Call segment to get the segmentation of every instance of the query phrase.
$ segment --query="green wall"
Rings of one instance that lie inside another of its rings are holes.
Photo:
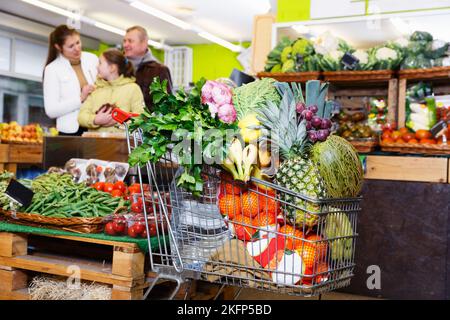
[[[310,8],[311,0],[278,0],[277,5],[277,23],[285,22],[310,20]]]
[[[238,54],[226,48],[216,44],[196,44],[187,46],[193,49],[193,81],[195,82],[204,77],[207,79],[213,80],[222,77],[229,77],[234,68],[241,70],[244,69],[237,59]],[[246,42],[241,45],[246,48],[250,47],[250,42]]]

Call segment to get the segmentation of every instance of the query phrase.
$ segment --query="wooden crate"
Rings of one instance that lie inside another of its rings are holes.
[[[330,87],[328,95],[328,99],[337,100],[344,106],[347,104],[352,103],[361,105],[361,99],[368,97],[385,97],[388,109],[387,112],[387,121],[392,122],[396,121],[397,117],[398,80],[393,78],[386,78],[384,79],[348,80],[338,80],[330,81]]]
[[[353,82],[357,81],[370,82],[389,81],[393,78],[394,72],[391,70],[376,70],[372,71],[325,71],[322,73],[325,81],[332,82]]]
[[[312,72],[303,72],[281,73],[261,72],[257,74],[257,77],[261,78],[265,78],[267,77],[275,79],[278,81],[283,82],[305,82],[311,80],[318,80],[320,77],[320,73],[319,71],[315,72],[316,71]]]
[[[433,86],[433,90],[436,95],[446,94],[450,94],[450,67],[435,67],[428,69],[416,69],[400,70],[398,74],[399,79],[398,92],[398,127],[404,127],[406,120],[406,92],[409,85],[420,81],[431,82]]]
[[[383,156],[367,156],[366,165],[366,171],[365,178],[368,179],[391,180],[404,181],[431,182],[436,183],[448,183],[448,158],[427,157]]]
[[[145,256],[135,243],[120,242],[85,238],[74,236],[57,236],[45,235],[33,236],[43,243],[38,250],[30,250],[29,243],[30,235],[0,232],[0,299],[27,299],[27,284],[29,272],[67,277],[73,276],[70,267],[75,265],[79,267],[81,280],[90,281],[110,285],[112,289],[112,299],[119,300],[127,300],[142,299],[143,291],[148,284],[145,280],[144,266]],[[75,251],[89,252],[91,245],[98,245],[110,247],[112,262],[106,262],[96,257],[88,257],[76,255]],[[62,253],[55,249],[58,244],[66,251]]]
[[[18,164],[42,164],[43,160],[43,144],[0,144],[0,171],[5,170],[16,173]]]

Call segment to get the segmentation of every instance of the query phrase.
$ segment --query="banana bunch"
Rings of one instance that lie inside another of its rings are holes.
[[[338,261],[346,259],[351,259],[353,252],[353,230],[352,225],[346,213],[340,212],[338,213],[331,213],[326,217],[325,226],[325,236],[327,237],[331,251],[331,255],[332,259]],[[345,237],[347,238],[340,238]]]

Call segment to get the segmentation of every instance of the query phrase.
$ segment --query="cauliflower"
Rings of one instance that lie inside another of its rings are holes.
[[[314,48],[316,52],[320,54],[325,55],[331,54],[331,52],[338,50],[339,44],[339,40],[328,31],[318,37],[314,43]]]
[[[353,54],[359,61],[360,64],[367,64],[368,62],[369,55],[368,54],[365,50],[359,49],[357,49]]]
[[[377,49],[375,56],[377,60],[386,60],[390,59],[395,60],[398,58],[397,53],[395,50],[385,47],[384,47]]]
[[[402,37],[403,38],[399,38],[393,42],[402,48],[404,48],[408,46],[409,42],[410,41],[406,38]]]
[[[339,50],[333,50],[329,55],[333,60],[340,61],[344,54],[345,53]]]

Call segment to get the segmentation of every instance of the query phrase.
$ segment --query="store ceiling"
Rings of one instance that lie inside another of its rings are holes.
[[[141,0],[147,4],[187,22],[199,27],[210,33],[229,41],[250,41],[252,37],[252,31],[253,17],[258,14],[267,13],[269,6],[270,0],[177,0]],[[145,26],[149,31],[151,39],[164,42],[169,45],[184,44],[208,43],[208,41],[198,36],[195,32],[183,30],[162,20],[156,18],[134,8],[122,0],[43,0],[44,2],[55,5],[67,10],[80,10],[83,15],[101,22],[123,29],[137,24]],[[51,25],[66,23],[67,18],[23,2],[19,0],[0,1],[0,10],[9,13]],[[121,43],[121,36],[84,24],[80,27],[83,34],[109,43]]]

